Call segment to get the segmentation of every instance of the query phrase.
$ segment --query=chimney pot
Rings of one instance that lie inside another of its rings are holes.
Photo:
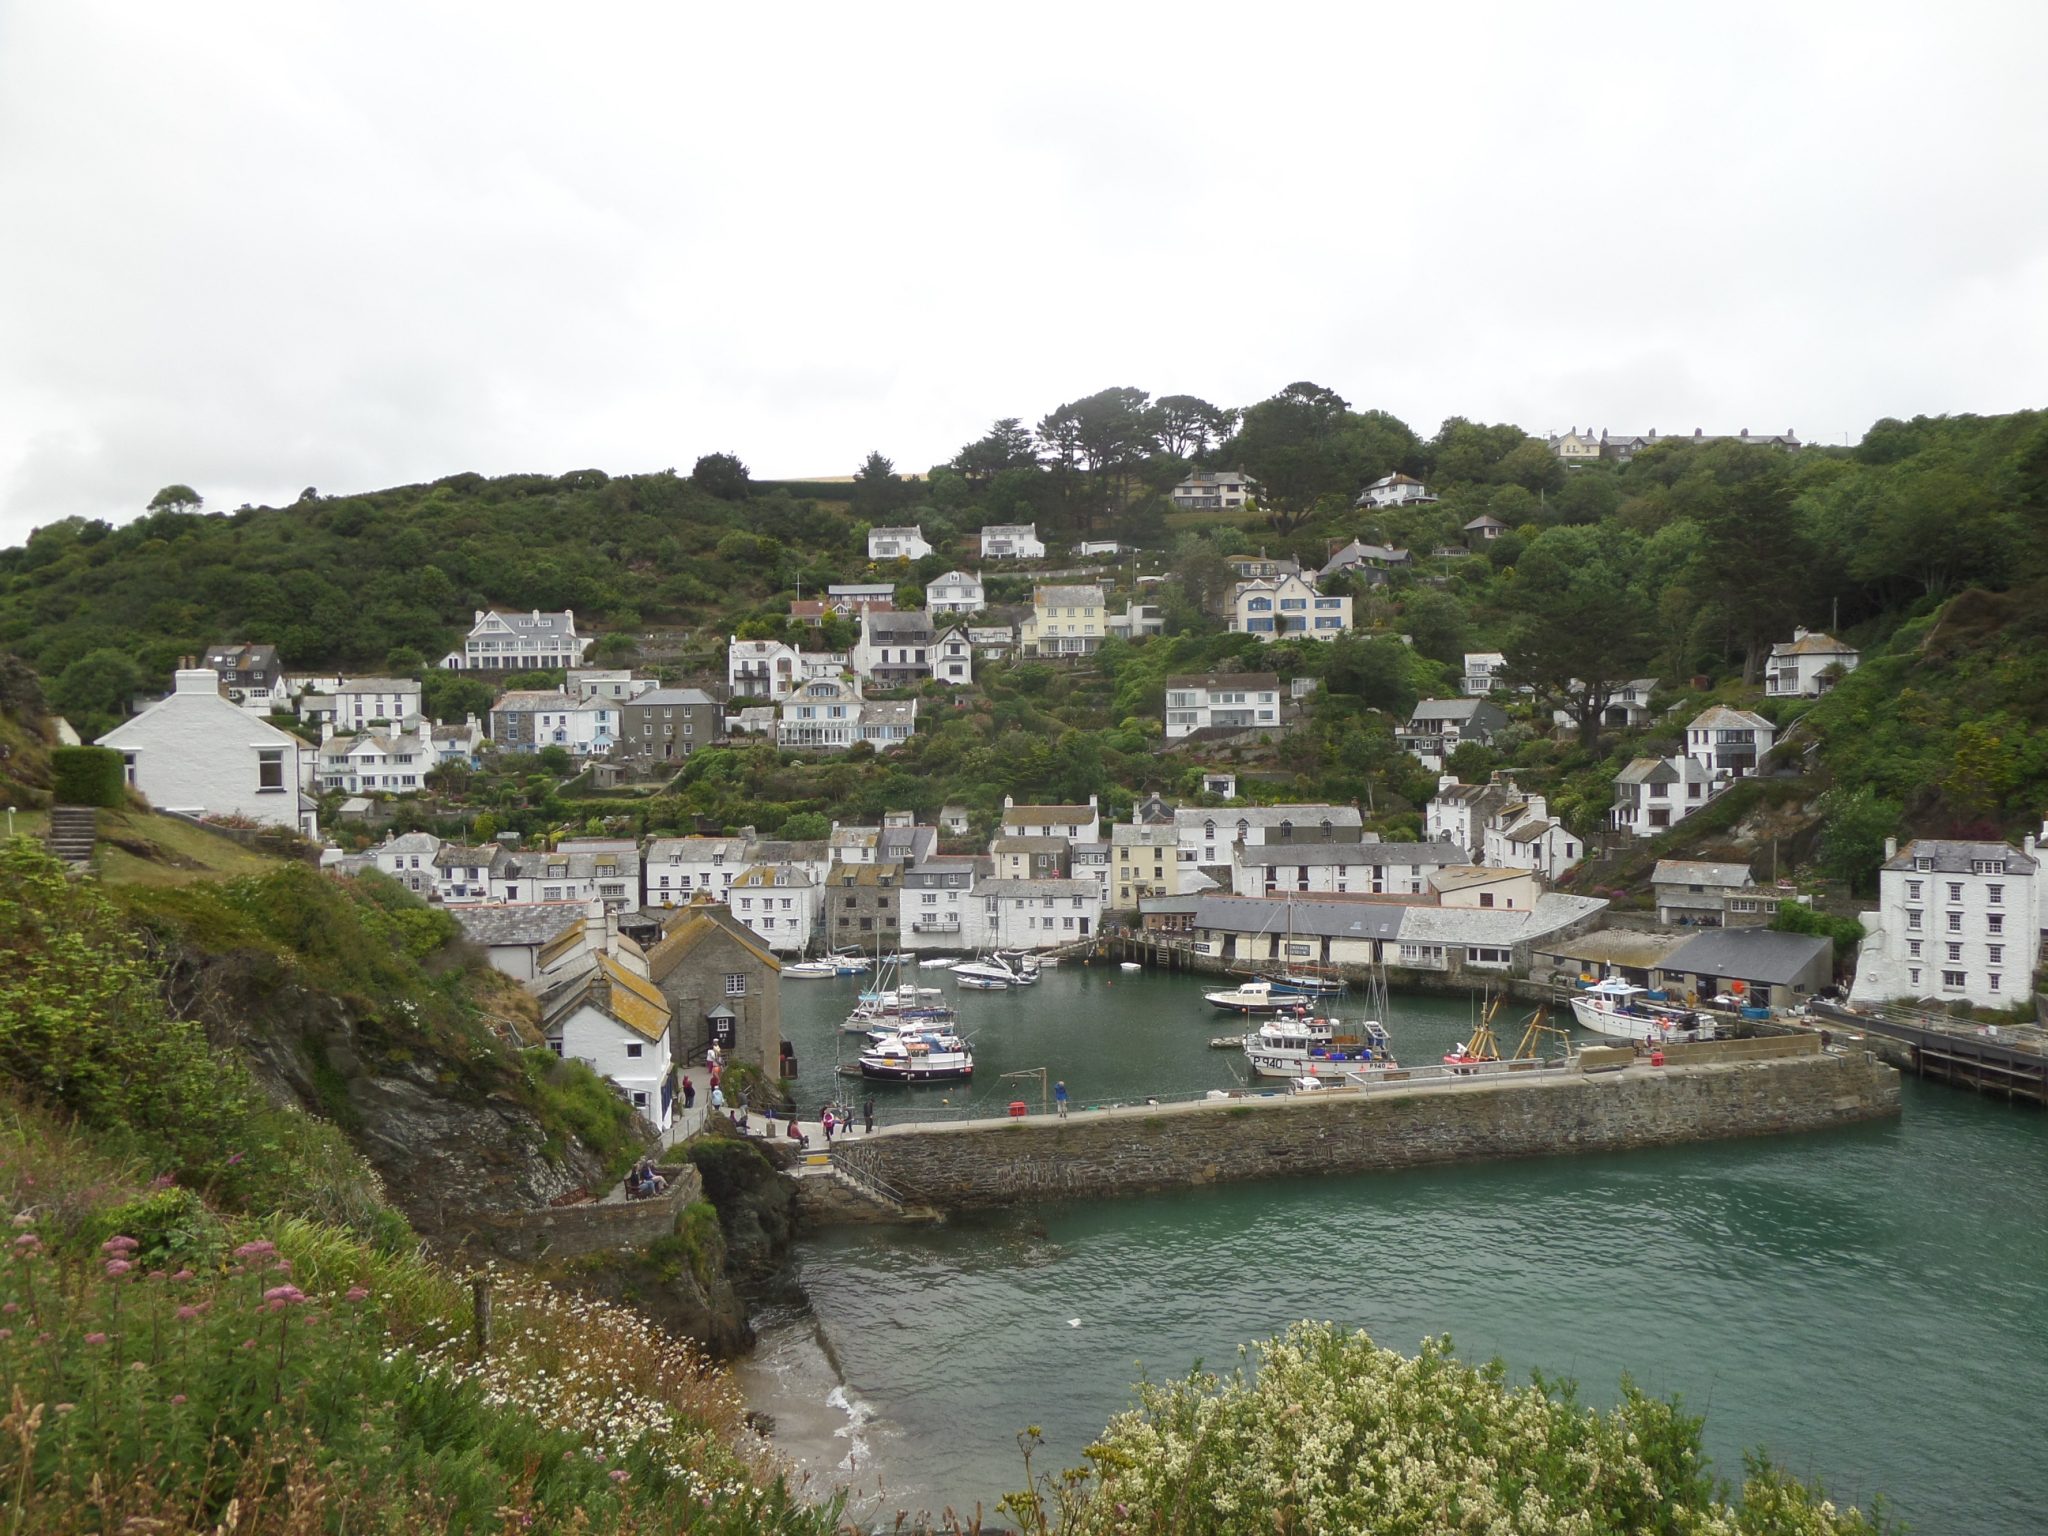
[[[1884,855],[1887,862],[1896,857],[1898,846],[1896,837],[1886,837],[1884,847]]]

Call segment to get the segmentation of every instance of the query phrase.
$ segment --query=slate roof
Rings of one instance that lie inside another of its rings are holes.
[[[709,706],[715,702],[707,693],[699,689],[683,688],[679,689],[655,689],[622,701],[627,707],[640,706]]]
[[[879,641],[886,637],[894,644],[906,640],[915,643],[919,640],[928,641],[935,633],[931,617],[922,610],[895,611],[871,609],[865,611],[866,634],[873,640]]]
[[[1616,783],[1691,782],[1711,783],[1714,776],[1706,766],[1690,756],[1672,758],[1645,757],[1633,759],[1616,777]]]
[[[1100,586],[1086,585],[1054,585],[1035,587],[1034,592],[1034,606],[1066,605],[1081,606],[1101,606],[1105,599],[1104,589]]]
[[[665,980],[701,945],[715,936],[722,935],[734,941],[772,973],[780,973],[780,961],[761,946],[752,931],[723,914],[723,909],[704,909],[689,912],[671,926],[647,953],[650,974],[657,983]]]
[[[1349,902],[1226,896],[1199,897],[1194,904],[1193,921],[1195,928],[1252,933],[1285,933],[1291,930],[1296,937],[1323,937],[1389,941],[1397,939],[1405,907],[1396,903]]]
[[[1809,632],[1796,640],[1774,644],[1771,653],[1773,657],[1804,655],[1859,655],[1856,648],[1845,644],[1826,634],[1817,632]]]
[[[1663,959],[1659,968],[1667,972],[1730,978],[1780,985],[1792,983],[1819,957],[1832,958],[1832,940],[1827,936],[1776,932],[1765,928],[1725,928],[1706,930],[1685,941]]]
[[[1651,876],[1652,885],[1665,884],[1746,887],[1754,884],[1750,868],[1745,864],[1683,860],[1659,860]]]
[[[1082,878],[984,879],[974,886],[972,894],[977,897],[1046,897],[1100,896],[1101,884],[1093,877]]]
[[[653,838],[646,847],[645,862],[649,866],[674,862],[709,862],[722,853],[728,863],[737,865],[746,857],[747,843],[746,838],[734,836]]]
[[[1425,699],[1416,704],[1409,717],[1411,721],[1439,720],[1456,721],[1486,720],[1496,717],[1504,724],[1506,719],[1504,712],[1484,699]]]
[[[1364,842],[1358,845],[1363,855],[1362,862],[1373,865],[1399,864],[1448,866],[1465,862],[1464,852],[1452,839],[1434,841],[1404,842]],[[1299,852],[1304,850],[1282,848],[1283,852]]]
[[[1220,831],[1227,828],[1234,831],[1240,821],[1251,827],[1273,828],[1287,822],[1299,827],[1329,825],[1333,827],[1359,827],[1363,823],[1358,807],[1315,803],[1297,803],[1271,806],[1230,806],[1211,808],[1182,807],[1175,810],[1176,826],[1198,828],[1212,819]]]
[[[793,864],[778,864],[770,866],[759,866],[746,870],[733,881],[733,889],[802,889],[811,887],[814,883],[809,875],[801,866]]]
[[[870,537],[891,537],[900,539],[914,537],[922,537],[920,525],[908,525],[910,526],[874,527],[870,528]]]
[[[527,905],[456,905],[445,907],[472,941],[485,946],[544,946],[573,924],[580,926],[582,920],[578,908],[565,904]]]
[[[1489,527],[1494,528],[1506,529],[1509,525],[1487,514],[1482,514],[1463,525],[1461,531],[1467,532],[1481,530]]]
[[[1021,825],[1046,825],[1083,824],[1099,816],[1098,808],[1085,805],[1016,805],[1003,809],[1002,818],[1003,823]]]
[[[1713,705],[1690,722],[1690,729],[1720,729],[1741,728],[1758,729],[1774,733],[1776,728],[1771,721],[1751,711],[1739,710],[1723,705]]]
[[[2002,860],[2009,874],[2032,874],[2038,870],[2037,860],[2019,849],[2001,842],[1916,839],[1880,867],[1886,870],[1913,870],[1917,857],[1933,860],[1931,872],[1946,874],[1971,874],[1972,862]]]
[[[1430,846],[1439,858],[1459,852],[1446,845],[1409,845],[1347,843],[1312,843],[1239,846],[1236,852],[1238,862],[1247,866],[1344,866],[1373,865],[1388,862],[1385,858],[1371,857],[1371,851],[1377,848]]]

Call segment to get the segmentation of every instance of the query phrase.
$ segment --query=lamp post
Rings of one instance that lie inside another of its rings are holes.
[[[16,812],[16,807],[11,805],[6,808],[6,812],[8,819],[8,835],[11,839],[14,835],[14,819]]]

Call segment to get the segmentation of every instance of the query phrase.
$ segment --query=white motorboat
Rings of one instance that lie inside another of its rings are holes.
[[[834,962],[829,959],[813,959],[784,963],[779,974],[783,980],[808,979],[833,979],[842,974]]]
[[[947,956],[923,959],[918,962],[919,967],[925,969],[942,969],[951,970],[961,962],[958,957]]]
[[[972,1077],[973,1051],[967,1040],[950,1030],[878,1031],[870,1046],[861,1052],[857,1062],[862,1077],[911,1082],[962,1080]]]
[[[1205,993],[1204,997],[1212,1006],[1226,1011],[1249,1015],[1265,1013],[1306,1013],[1310,1004],[1302,994],[1279,991],[1269,981],[1253,980],[1231,990]]]
[[[1610,978],[1571,995],[1570,1002],[1575,1021],[1584,1029],[1617,1040],[1657,1044],[1714,1039],[1717,1033],[1713,1018],[1652,995],[1649,991],[1618,978]]]
[[[1036,984],[1040,978],[1041,962],[1038,957],[1027,951],[1012,949],[996,951],[993,958],[1008,968],[1012,974],[1012,986],[1027,986]]]
[[[959,984],[972,988],[992,990],[1030,984],[1022,979],[1022,974],[1004,959],[999,951],[971,960],[958,963],[952,969],[952,974]]]
[[[1328,1074],[1338,1076],[1361,1071],[1381,1070],[1394,1066],[1388,1034],[1377,1021],[1364,1021],[1355,1032],[1342,1032],[1341,1023],[1328,1017],[1270,1021],[1243,1037],[1243,1049],[1252,1072],[1258,1077],[1281,1078]]]
[[[1126,972],[1138,972],[1144,969],[1142,963],[1125,961],[1120,963],[1119,969]]]

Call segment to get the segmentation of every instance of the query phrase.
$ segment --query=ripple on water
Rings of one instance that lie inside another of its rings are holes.
[[[2030,1536],[2039,1529],[2035,1447],[2048,1435],[2048,1119],[1911,1082],[1901,1122],[1823,1135],[1326,1180],[1284,1181],[990,1215],[929,1231],[824,1233],[802,1251],[802,1278],[854,1399],[875,1408],[859,1430],[896,1506],[985,1503],[1022,1480],[1014,1436],[1027,1422],[1044,1426],[1050,1444],[1039,1467],[1072,1465],[1140,1377],[1236,1366],[1241,1346],[1307,1316],[1367,1328],[1379,1342],[1411,1352],[1422,1336],[1450,1332],[1467,1359],[1501,1355],[1519,1379],[1533,1368],[1580,1379],[1587,1402],[1610,1402],[1624,1374],[1707,1415],[1707,1446],[1723,1476],[1739,1476],[1741,1451],[1758,1445],[1847,1501],[1882,1491],[1913,1528]],[[1052,1054],[1091,990],[1073,986],[1047,1022],[1015,1013],[1003,1071],[1048,1062],[1071,1080],[1131,1084],[1160,1039],[1185,1038],[1199,1055],[1211,1021],[1187,1011],[1188,989],[1142,977],[1119,990],[1117,1029],[1091,1024],[1101,1067]],[[1464,1006],[1399,999],[1397,1045],[1462,1029]],[[845,1457],[847,1416],[830,1408],[818,1431],[827,1467]]]

